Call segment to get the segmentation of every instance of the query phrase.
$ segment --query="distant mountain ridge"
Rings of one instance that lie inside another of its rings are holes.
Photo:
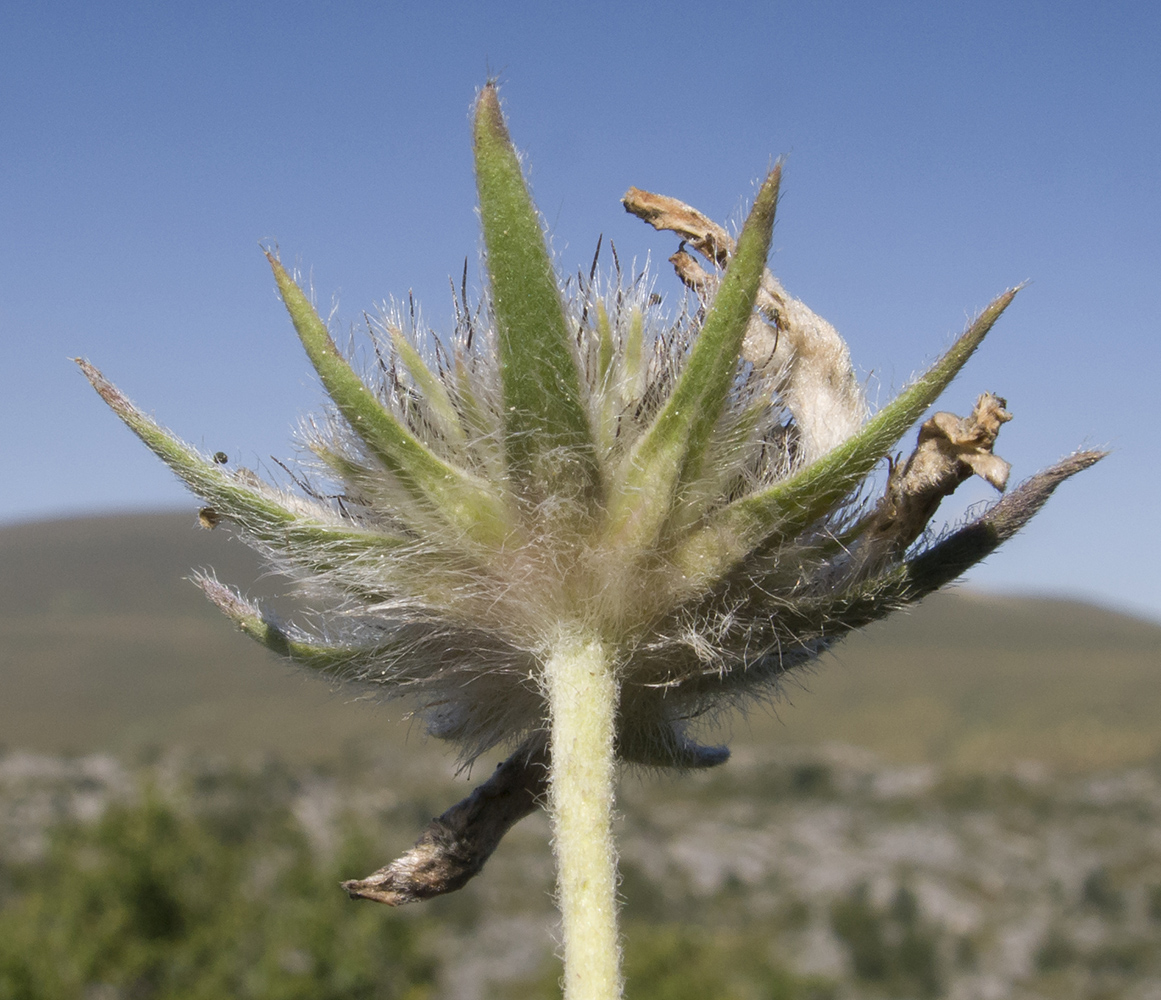
[[[268,750],[303,759],[326,759],[347,743],[371,740],[396,746],[409,730],[399,706],[375,710],[285,666],[234,630],[186,579],[192,569],[211,567],[221,579],[259,596],[279,594],[281,580],[265,574],[256,556],[224,530],[199,529],[192,504],[189,513],[118,514],[0,527],[0,744],[46,751],[131,750],[151,745],[177,744],[229,754]],[[992,767],[1021,756],[1043,758],[1076,769],[1161,756],[1161,626],[1083,603],[951,592],[848,640],[815,669],[791,679],[777,717],[760,710],[728,727],[737,743],[841,741],[866,746],[888,756],[911,760],[934,756],[967,767]]]

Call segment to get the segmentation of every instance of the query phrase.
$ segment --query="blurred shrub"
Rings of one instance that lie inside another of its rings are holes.
[[[0,918],[0,1000],[65,1000],[100,997],[146,1000],[216,1000],[226,997],[272,1000],[421,1000],[432,995],[435,967],[418,949],[416,922],[378,907],[352,905],[337,887],[339,872],[373,867],[366,846],[350,836],[333,863],[319,863],[287,810],[266,799],[257,810],[226,806],[235,796],[211,796],[213,808],[189,816],[149,793],[137,804],[111,806],[97,824],[59,828],[44,860],[7,868]]]
[[[1081,896],[1084,906],[1096,911],[1104,918],[1114,918],[1120,916],[1124,909],[1124,898],[1118,890],[1108,869],[1102,866],[1094,869],[1085,877],[1081,890]]]
[[[1070,938],[1058,927],[1051,927],[1034,955],[1036,968],[1042,972],[1051,972],[1065,968],[1074,962],[1077,956],[1077,951]]]
[[[846,948],[853,973],[857,979],[869,984],[875,984],[895,995],[939,996],[942,990],[939,962],[940,931],[923,920],[917,897],[907,887],[900,887],[887,907],[875,906],[866,883],[860,883],[849,894],[835,901],[831,908],[831,928]]]
[[[833,984],[817,978],[796,976],[777,962],[763,961],[764,948],[750,934],[722,933],[686,925],[660,925],[634,924],[627,928],[625,960],[626,995],[634,1000],[797,1000],[831,1000],[836,994]]]
[[[630,920],[625,925],[625,996],[635,1000],[837,1000],[837,983],[821,977],[796,975],[770,956],[771,928],[752,926],[744,930],[725,930],[687,924],[659,924]],[[553,962],[533,981],[515,985],[501,994],[507,1000],[530,1000],[559,995],[559,963]]]

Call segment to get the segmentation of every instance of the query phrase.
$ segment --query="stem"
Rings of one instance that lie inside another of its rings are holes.
[[[618,690],[608,649],[598,640],[571,635],[558,644],[546,664],[545,673],[551,711],[550,808],[558,873],[558,897],[563,923],[565,1000],[617,1000],[621,995],[620,958],[616,905],[616,856],[611,832],[614,767],[614,729]]]

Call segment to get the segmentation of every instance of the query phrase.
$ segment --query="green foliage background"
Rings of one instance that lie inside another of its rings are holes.
[[[40,861],[5,866],[0,914],[0,996],[6,1000],[65,1000],[100,995],[182,1000],[232,997],[271,1000],[420,1000],[431,995],[437,964],[417,948],[420,923],[351,904],[337,888],[340,873],[375,867],[368,842],[352,831],[334,857],[320,862],[284,805],[254,780],[223,797],[220,789],[196,799],[196,809],[178,808],[147,788],[139,803],[112,805],[96,824],[64,824],[51,832],[51,847]]]

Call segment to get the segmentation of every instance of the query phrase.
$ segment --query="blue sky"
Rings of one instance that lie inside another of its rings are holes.
[[[970,577],[976,585],[1083,597],[1161,617],[1161,530],[1158,526],[1161,337],[1161,7],[1144,3],[807,4],[493,3],[402,4],[11,2],[0,13],[0,325],[3,434],[0,524],[93,511],[195,506],[168,472],[106,410],[66,359],[83,354],[180,436],[254,467],[291,454],[290,429],[320,398],[258,248],[266,240],[311,274],[320,303],[337,302],[336,323],[344,330],[386,297],[414,292],[432,326],[446,328],[451,312],[447,278],[478,258],[467,114],[477,86],[494,73],[563,267],[586,265],[600,233],[626,257],[665,259],[676,245],[626,216],[617,201],[630,184],[675,195],[722,219],[736,219],[772,158],[787,156],[771,265],[789,290],[836,324],[882,401],[934,356],[978,309],[1011,284],[1030,282],[940,405],[964,413],[983,389],[1007,396],[1014,417],[997,446],[1021,479],[1079,446],[1112,446],[1112,457],[1063,488],[1028,530]],[[658,289],[676,298],[676,279],[664,274]],[[984,486],[951,507],[988,498]]]

